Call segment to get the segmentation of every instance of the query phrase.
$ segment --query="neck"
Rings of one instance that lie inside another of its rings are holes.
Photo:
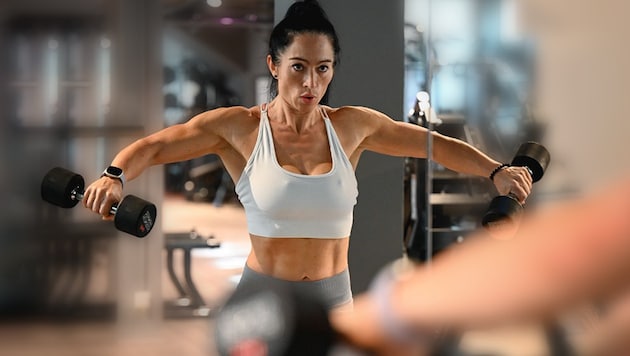
[[[307,130],[321,121],[321,114],[319,105],[316,106],[306,111],[302,111],[295,108],[278,98],[275,98],[268,106],[268,116],[270,120],[283,125],[298,133]]]

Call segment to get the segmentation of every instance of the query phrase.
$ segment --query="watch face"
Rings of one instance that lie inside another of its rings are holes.
[[[107,173],[114,176],[119,176],[123,173],[121,168],[116,167],[112,166],[109,166],[107,169]]]

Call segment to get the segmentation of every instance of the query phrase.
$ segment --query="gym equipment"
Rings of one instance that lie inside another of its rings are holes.
[[[118,203],[113,205],[109,213],[115,215],[114,220],[115,227],[119,230],[128,233],[137,237],[144,237],[150,232],[154,225],[156,220],[157,210],[154,204],[133,195],[127,195]],[[85,182],[82,176],[66,169],[59,167],[53,168],[45,175],[41,184],[41,195],[44,200],[54,205],[64,208],[72,208],[83,199]]]
[[[189,317],[191,316],[208,317],[213,310],[206,303],[200,292],[197,288],[192,275],[192,250],[202,248],[219,248],[222,244],[212,236],[203,236],[194,229],[188,232],[182,232],[166,233],[165,236],[164,246],[167,252],[167,256],[166,265],[169,277],[176,289],[179,295],[174,303],[165,303],[165,309],[164,314],[166,318],[175,317]],[[183,272],[183,279],[179,278],[175,270],[175,250],[180,250],[183,254],[182,266]]]
[[[545,147],[536,142],[530,141],[521,144],[510,165],[529,168],[528,169],[534,183],[538,181],[543,177],[544,173],[550,162],[550,154]],[[482,219],[482,225],[487,228],[491,228],[497,225],[504,225],[513,221],[519,216],[523,209],[523,207],[513,194],[498,196],[492,199],[486,212]]]

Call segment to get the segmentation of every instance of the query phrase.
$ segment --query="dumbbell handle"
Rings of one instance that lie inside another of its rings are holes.
[[[74,201],[79,201],[83,200],[84,194],[84,193],[77,189],[78,187],[74,189],[73,189],[70,194],[71,199],[76,200]],[[115,215],[118,209],[118,203],[114,203],[111,208],[109,213],[112,215]]]

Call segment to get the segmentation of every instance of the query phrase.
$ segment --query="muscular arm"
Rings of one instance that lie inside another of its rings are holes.
[[[169,127],[136,141],[122,150],[116,155],[111,164],[122,169],[127,179],[132,180],[136,178],[149,167],[154,165],[187,160],[207,154],[219,152],[230,144],[238,134],[238,119],[250,115],[250,110],[240,107],[216,109],[199,114],[185,123]],[[85,191],[83,202],[84,206],[107,219],[113,219],[109,214],[111,205],[122,198],[122,187],[119,181],[103,177],[90,184]]]
[[[119,152],[112,161],[112,165],[122,168],[128,180],[132,180],[141,174],[148,167],[155,165],[187,160],[207,154],[216,153],[224,141],[222,137],[224,133],[221,128],[221,123],[230,119],[224,116],[234,115],[234,109],[226,109],[222,108],[202,113],[194,117],[187,122],[169,127],[136,141]]]
[[[447,168],[457,172],[478,176],[487,177],[500,163],[466,142],[458,139],[446,136],[434,131],[430,132],[425,128],[414,124],[396,121],[377,111],[366,108],[354,108],[357,119],[365,129],[365,136],[360,146],[361,150],[368,150],[394,156],[405,157],[428,158],[427,141],[431,136],[432,142],[432,152],[431,159]],[[520,167],[512,167],[501,170],[495,177],[495,184],[500,194],[514,193],[523,202],[531,190],[532,180],[526,170]]]
[[[538,211],[536,215],[526,218],[514,240],[499,242],[478,235],[478,240],[446,253],[432,264],[431,270],[417,270],[413,276],[418,282],[397,285],[392,295],[404,320],[418,324],[442,324],[457,327],[476,327],[532,318],[538,320],[554,315],[561,310],[595,298],[605,297],[630,283],[630,221],[627,216],[630,206],[630,179],[623,185],[607,191],[604,195],[593,197],[577,202],[568,202]]]

